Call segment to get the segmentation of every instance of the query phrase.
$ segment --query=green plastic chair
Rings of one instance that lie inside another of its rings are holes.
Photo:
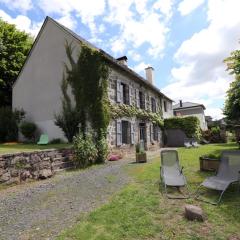
[[[49,142],[48,135],[46,134],[42,134],[40,137],[39,141],[36,143],[39,145],[47,145]]]

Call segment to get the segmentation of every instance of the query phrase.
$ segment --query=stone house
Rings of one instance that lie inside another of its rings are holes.
[[[175,116],[185,116],[183,117],[190,116],[196,116],[199,120],[200,122],[200,126],[203,131],[206,131],[208,128],[205,116],[204,110],[206,109],[204,105],[203,104],[188,102],[183,102],[181,99],[178,104],[173,105],[173,111]]]
[[[13,87],[13,109],[18,108],[23,108],[26,112],[26,119],[36,123],[40,132],[49,135],[49,139],[60,138],[64,139],[64,133],[54,123],[54,114],[59,112],[61,108],[61,104],[62,94],[60,86],[64,69],[64,63],[68,63],[65,47],[66,42],[71,42],[75,47],[73,55],[76,60],[81,48],[81,44],[85,44],[93,48],[97,48],[70,30],[49,17],[47,17],[20,72],[16,82]],[[173,116],[172,105],[172,100],[159,91],[154,85],[154,71],[152,67],[146,68],[146,80],[127,66],[127,57],[123,57],[116,59],[111,56],[99,48],[109,63],[110,70],[108,94],[111,104],[122,104],[132,106],[150,112],[162,112],[163,118],[165,118]],[[159,147],[162,142],[162,138],[161,129],[149,121],[135,118],[124,118],[111,120],[108,129],[108,135],[109,145],[113,148],[125,149],[130,148],[141,140],[147,149],[153,146]]]

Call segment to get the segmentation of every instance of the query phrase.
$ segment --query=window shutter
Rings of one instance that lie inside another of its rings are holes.
[[[136,88],[136,107],[139,108],[140,106],[139,92],[138,88],[137,90]]]
[[[126,84],[125,95],[126,93],[126,104],[130,105],[130,86]]]
[[[135,137],[134,124],[135,123],[131,122],[131,144],[134,144],[135,142]]]
[[[157,128],[158,133],[157,137],[158,135],[158,139],[157,139],[159,143],[161,140],[161,130],[159,126]]]
[[[143,93],[143,109],[147,110],[146,109],[146,94]]]
[[[154,139],[154,128],[152,122],[150,125],[150,140],[153,141]]]
[[[133,101],[132,100],[133,96],[132,95],[133,87],[131,86],[129,86],[129,105],[132,105]]]
[[[121,120],[116,120],[116,142],[117,146],[121,146],[122,144],[122,131]]]
[[[120,103],[121,103],[122,99],[122,91],[121,86],[122,88],[120,80],[117,80],[117,90],[116,88],[117,94],[117,102]]]

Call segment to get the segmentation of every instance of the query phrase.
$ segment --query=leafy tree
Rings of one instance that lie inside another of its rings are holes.
[[[234,121],[240,121],[240,50],[235,50],[237,51],[233,51],[230,55],[231,56],[227,58],[223,61],[227,64],[227,70],[230,74],[235,75],[235,80],[230,84],[230,88],[227,92],[227,97],[225,101],[224,112],[225,115],[227,116],[228,120]]]
[[[12,98],[12,87],[17,77],[18,73],[22,66],[31,46],[33,42],[33,38],[28,34],[24,32],[20,31],[16,29],[15,25],[10,24],[0,19],[0,106],[11,106]]]

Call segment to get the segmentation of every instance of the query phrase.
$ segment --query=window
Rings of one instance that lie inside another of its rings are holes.
[[[144,96],[143,92],[139,91],[139,97],[140,107],[141,109],[145,109],[145,94]]]
[[[122,103],[125,104],[129,105],[129,86],[127,84],[121,83],[122,100]]]
[[[151,100],[151,106],[152,112],[156,113],[156,102],[155,98],[152,97]]]
[[[167,112],[167,103],[164,99],[163,103],[164,105],[164,112]]]
[[[122,121],[122,144],[130,144],[130,123],[127,121]]]
[[[116,119],[116,144],[117,146],[121,146],[123,144],[134,144],[135,142],[135,126],[133,122],[131,122],[123,120],[118,119],[117,121]]]

